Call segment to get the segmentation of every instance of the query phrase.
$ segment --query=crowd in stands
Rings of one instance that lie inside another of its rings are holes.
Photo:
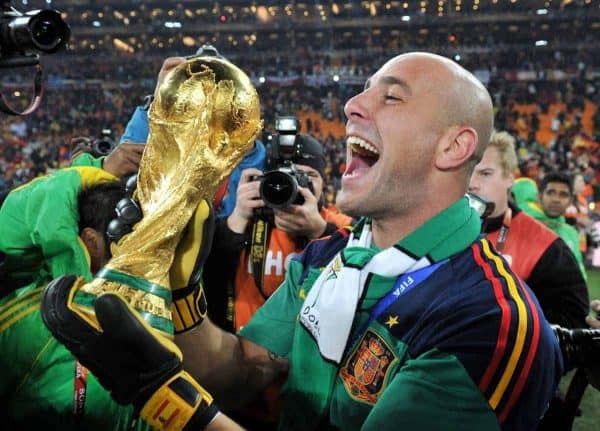
[[[592,191],[588,199],[590,203],[600,201],[599,143],[600,134],[600,67],[596,50],[537,50],[531,49],[498,56],[492,52],[466,54],[459,60],[485,82],[494,99],[496,111],[496,129],[507,131],[518,137],[518,152],[522,175],[539,180],[545,172],[556,169],[573,173],[581,172]],[[100,60],[70,52],[62,56],[51,56],[43,58],[48,86],[41,106],[32,116],[4,119],[0,127],[0,191],[10,189],[50,170],[70,164],[70,140],[77,136],[97,137],[102,129],[111,129],[118,140],[133,110],[154,87],[153,79],[167,53],[148,53],[103,55]],[[334,201],[343,171],[345,158],[343,105],[349,96],[357,92],[371,72],[393,53],[393,48],[383,47],[367,50],[351,49],[334,52],[300,47],[284,52],[276,49],[264,56],[223,52],[250,75],[259,91],[266,129],[273,129],[275,115],[297,114],[302,121],[303,130],[325,142],[329,158],[325,195],[329,201]],[[0,81],[2,92],[10,100],[16,90],[22,93],[16,104],[24,102],[30,84],[28,75],[21,70],[3,75]],[[177,52],[182,56],[191,52]]]

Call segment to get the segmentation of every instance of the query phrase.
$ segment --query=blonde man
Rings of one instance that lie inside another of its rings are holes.
[[[509,201],[509,194],[514,181],[514,173],[517,163],[513,136],[505,132],[497,132],[492,134],[489,145],[483,155],[481,162],[476,166],[470,181],[469,191],[495,203],[495,209],[486,221],[484,228],[487,237],[510,264],[513,271],[527,282],[537,296],[546,317],[550,322],[568,327],[584,327],[588,308],[588,296],[587,287],[574,255],[564,241],[548,228],[520,209]]]

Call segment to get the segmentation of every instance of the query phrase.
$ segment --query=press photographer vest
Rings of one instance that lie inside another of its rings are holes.
[[[285,274],[291,260],[302,252],[305,244],[300,245],[289,234],[274,227],[260,231],[255,224],[250,239],[250,246],[242,251],[236,273],[235,278],[233,298],[229,297],[227,314],[232,316],[233,325],[236,331],[246,324],[257,310],[275,291],[285,279]],[[350,224],[352,219],[336,211],[324,208],[319,212],[325,221],[340,227]]]

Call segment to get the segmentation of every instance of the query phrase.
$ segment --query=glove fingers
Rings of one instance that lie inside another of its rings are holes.
[[[214,217],[214,212],[211,204],[208,200],[204,200],[199,203],[192,216],[177,247],[174,260],[170,270],[170,276],[171,286],[178,288],[196,284],[201,280],[202,266],[210,251],[213,238],[215,222]]]
[[[164,337],[156,336],[153,330],[140,316],[136,311],[129,306],[121,296],[113,293],[105,293],[95,300],[95,310],[96,316],[102,327],[105,336],[111,338],[114,342],[122,345],[141,358],[152,359],[152,364],[158,364],[172,359],[174,355],[181,358],[181,353],[175,345]]]
[[[77,279],[76,276],[71,275],[58,278],[52,281],[45,289],[42,297],[41,306],[41,316],[44,323],[51,333],[73,353],[77,355],[80,345],[84,342],[99,335],[98,331],[84,318],[69,307],[72,290]]]
[[[146,323],[134,309],[130,307],[122,297],[113,293],[105,293],[97,298],[95,302],[95,310],[96,316],[103,329],[102,335],[105,346],[105,354],[110,354],[112,369],[103,369],[100,381],[106,387],[112,389],[112,397],[121,404],[133,403],[139,411],[150,395],[162,384],[162,379],[171,376],[181,369],[182,355],[178,348],[170,341],[163,336],[155,333],[153,329]],[[119,379],[115,379],[114,369],[119,369],[123,373]]]

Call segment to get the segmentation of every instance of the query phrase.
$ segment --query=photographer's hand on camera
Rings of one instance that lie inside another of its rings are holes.
[[[592,300],[590,304],[590,308],[596,316],[591,315],[586,318],[586,321],[590,327],[594,328],[595,329],[600,329],[600,318],[599,320],[600,312],[600,300]]]
[[[237,189],[236,204],[232,213],[228,218],[227,225],[233,232],[241,234],[245,232],[247,227],[251,222],[254,216],[254,210],[265,206],[264,202],[260,197],[260,182],[255,178],[262,175],[262,171],[254,168],[249,168],[242,171]]]
[[[127,143],[127,142],[117,146],[104,160],[102,168],[107,171],[118,177],[122,177],[137,172],[145,146],[137,143]]]
[[[320,237],[325,231],[327,224],[319,212],[317,197],[307,188],[299,187],[300,192],[304,198],[304,202],[301,206],[293,204],[286,208],[274,210],[274,214],[275,226],[293,236],[300,237],[305,237],[309,239],[314,239]]]
[[[594,329],[600,329],[600,300],[596,299],[590,302],[590,309],[592,313],[586,317],[586,321],[589,326]],[[590,385],[600,391],[600,365],[597,361],[592,364],[594,365],[586,369],[586,374]],[[597,358],[598,355],[592,355]],[[600,343],[600,339],[598,342]]]

